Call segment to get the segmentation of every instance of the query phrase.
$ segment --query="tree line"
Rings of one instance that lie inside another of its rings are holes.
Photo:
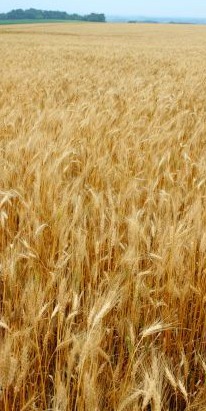
[[[20,9],[13,10],[7,13],[1,13],[0,16],[0,20],[36,20],[66,20],[78,21],[101,22],[105,22],[106,18],[104,14],[92,13],[91,14],[82,16],[78,14],[68,14],[67,12],[39,10],[32,8],[26,10]]]

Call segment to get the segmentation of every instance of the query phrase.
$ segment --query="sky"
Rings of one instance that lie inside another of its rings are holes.
[[[84,0],[0,0],[0,12],[7,12],[12,9],[21,8],[25,9],[30,7],[48,10],[57,10],[66,11],[70,13],[76,12],[80,14],[88,14],[92,12],[102,12],[107,15],[128,16],[135,16],[178,17],[197,17],[202,18],[206,17],[206,0],[137,0],[92,0],[88,1]]]

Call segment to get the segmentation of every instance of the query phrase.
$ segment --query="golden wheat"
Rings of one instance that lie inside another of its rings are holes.
[[[0,168],[0,410],[5,411],[47,410],[62,411],[161,411],[204,410],[206,401],[205,371],[206,317],[206,157],[205,63],[206,28],[191,26],[64,24],[41,25],[0,27]]]

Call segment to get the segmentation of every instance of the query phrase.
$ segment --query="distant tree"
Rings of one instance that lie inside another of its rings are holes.
[[[5,15],[7,19],[12,19],[10,20],[16,19],[20,19],[24,18],[24,11],[22,9],[18,9],[16,10],[12,10]]]
[[[83,16],[76,14],[71,14],[71,15],[65,12],[58,11],[40,10],[32,8],[26,10],[18,9],[9,11],[11,12],[0,14],[0,19],[3,20],[25,20],[23,19],[30,20],[28,19],[35,20],[68,20],[79,21],[100,22],[105,22],[106,20],[105,15],[103,14],[92,13],[88,15],[84,16]]]
[[[79,15],[75,13],[74,14],[68,15],[67,15],[69,20],[79,21],[83,21],[84,17]]]
[[[85,21],[96,22],[105,22],[106,20],[105,16],[104,14],[100,14],[92,13],[86,16],[84,16],[85,20]]]
[[[24,14],[25,17],[23,18],[28,19],[37,19],[38,14],[38,10],[36,10],[32,8],[31,8],[27,10],[26,10]]]
[[[28,19],[43,19],[43,14],[42,10],[39,10],[31,8],[27,10],[25,10],[24,15],[25,17],[23,18]]]

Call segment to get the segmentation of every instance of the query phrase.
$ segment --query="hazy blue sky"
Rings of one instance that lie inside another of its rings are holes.
[[[28,8],[32,7],[34,8],[63,10],[69,12],[87,13],[94,12],[104,12],[105,14],[126,15],[160,16],[189,17],[206,17],[206,0],[127,0],[88,0],[90,1],[82,0],[45,0],[0,0],[0,12],[8,11],[15,8]]]

